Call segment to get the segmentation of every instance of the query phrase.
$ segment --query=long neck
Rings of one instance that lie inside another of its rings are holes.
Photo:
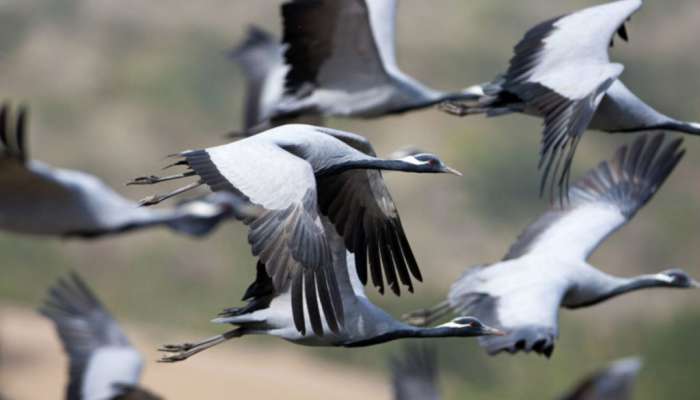
[[[369,339],[352,342],[345,345],[347,347],[361,347],[384,343],[398,339],[409,338],[428,338],[451,337],[460,337],[471,336],[463,329],[442,326],[425,328],[413,326],[408,324],[400,323],[400,327],[382,334],[373,337]]]
[[[655,128],[658,129],[662,129],[679,132],[695,135],[700,135],[700,123],[690,122],[676,121],[672,121],[660,125]]]
[[[641,275],[633,278],[622,278],[609,276],[603,281],[599,282],[596,295],[577,304],[570,305],[569,308],[579,308],[594,305],[614,297],[630,292],[643,289],[659,287],[667,287],[668,283],[660,279],[655,275]]]
[[[368,158],[345,161],[331,165],[317,172],[317,175],[322,176],[337,174],[348,170],[357,169],[392,170],[390,171],[420,172],[424,171],[420,166],[399,160],[387,160],[370,157],[366,157]]]

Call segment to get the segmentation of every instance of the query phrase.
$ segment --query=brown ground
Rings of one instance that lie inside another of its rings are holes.
[[[303,348],[296,348],[291,345],[268,350],[259,345],[253,348],[241,343],[224,345],[207,353],[201,354],[179,365],[166,365],[148,361],[142,381],[144,386],[169,399],[273,398],[296,399],[380,399],[390,397],[384,376],[372,376],[353,369],[322,361],[303,354]],[[57,399],[63,392],[67,371],[66,361],[58,340],[50,323],[30,309],[4,306],[0,309],[0,340],[2,344],[2,359],[0,365],[0,389],[10,400]],[[154,360],[158,356],[154,350],[159,343],[148,330],[128,324],[127,329],[132,342],[144,355],[147,360]]]

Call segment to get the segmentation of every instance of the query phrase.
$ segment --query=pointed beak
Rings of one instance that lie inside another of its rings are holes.
[[[448,166],[445,165],[443,169],[443,172],[452,174],[458,176],[463,176],[463,174],[457,170]]]
[[[486,326],[484,326],[482,332],[484,335],[495,336],[503,336],[507,335],[507,333],[498,329]]]

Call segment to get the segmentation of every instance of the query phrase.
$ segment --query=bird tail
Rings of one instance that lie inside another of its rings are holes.
[[[448,300],[445,300],[430,308],[417,310],[403,315],[402,320],[410,324],[418,326],[426,326],[430,325],[446,316],[452,312],[452,310]]]

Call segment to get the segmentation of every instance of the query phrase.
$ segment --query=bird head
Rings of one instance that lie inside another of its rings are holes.
[[[416,149],[410,149],[411,152],[405,149],[403,154],[399,153],[402,151],[395,152],[394,154],[399,154],[403,156],[397,159],[403,162],[410,164],[416,167],[416,171],[434,173],[450,173],[458,176],[462,176],[462,173],[448,166],[437,156],[430,153],[420,152]]]
[[[446,328],[454,330],[459,333],[459,336],[504,336],[506,333],[498,329],[486,325],[476,318],[472,317],[458,317],[438,327],[442,328]]]
[[[656,274],[656,278],[666,286],[676,288],[700,288],[700,282],[693,279],[684,271],[680,269],[670,269]]]

